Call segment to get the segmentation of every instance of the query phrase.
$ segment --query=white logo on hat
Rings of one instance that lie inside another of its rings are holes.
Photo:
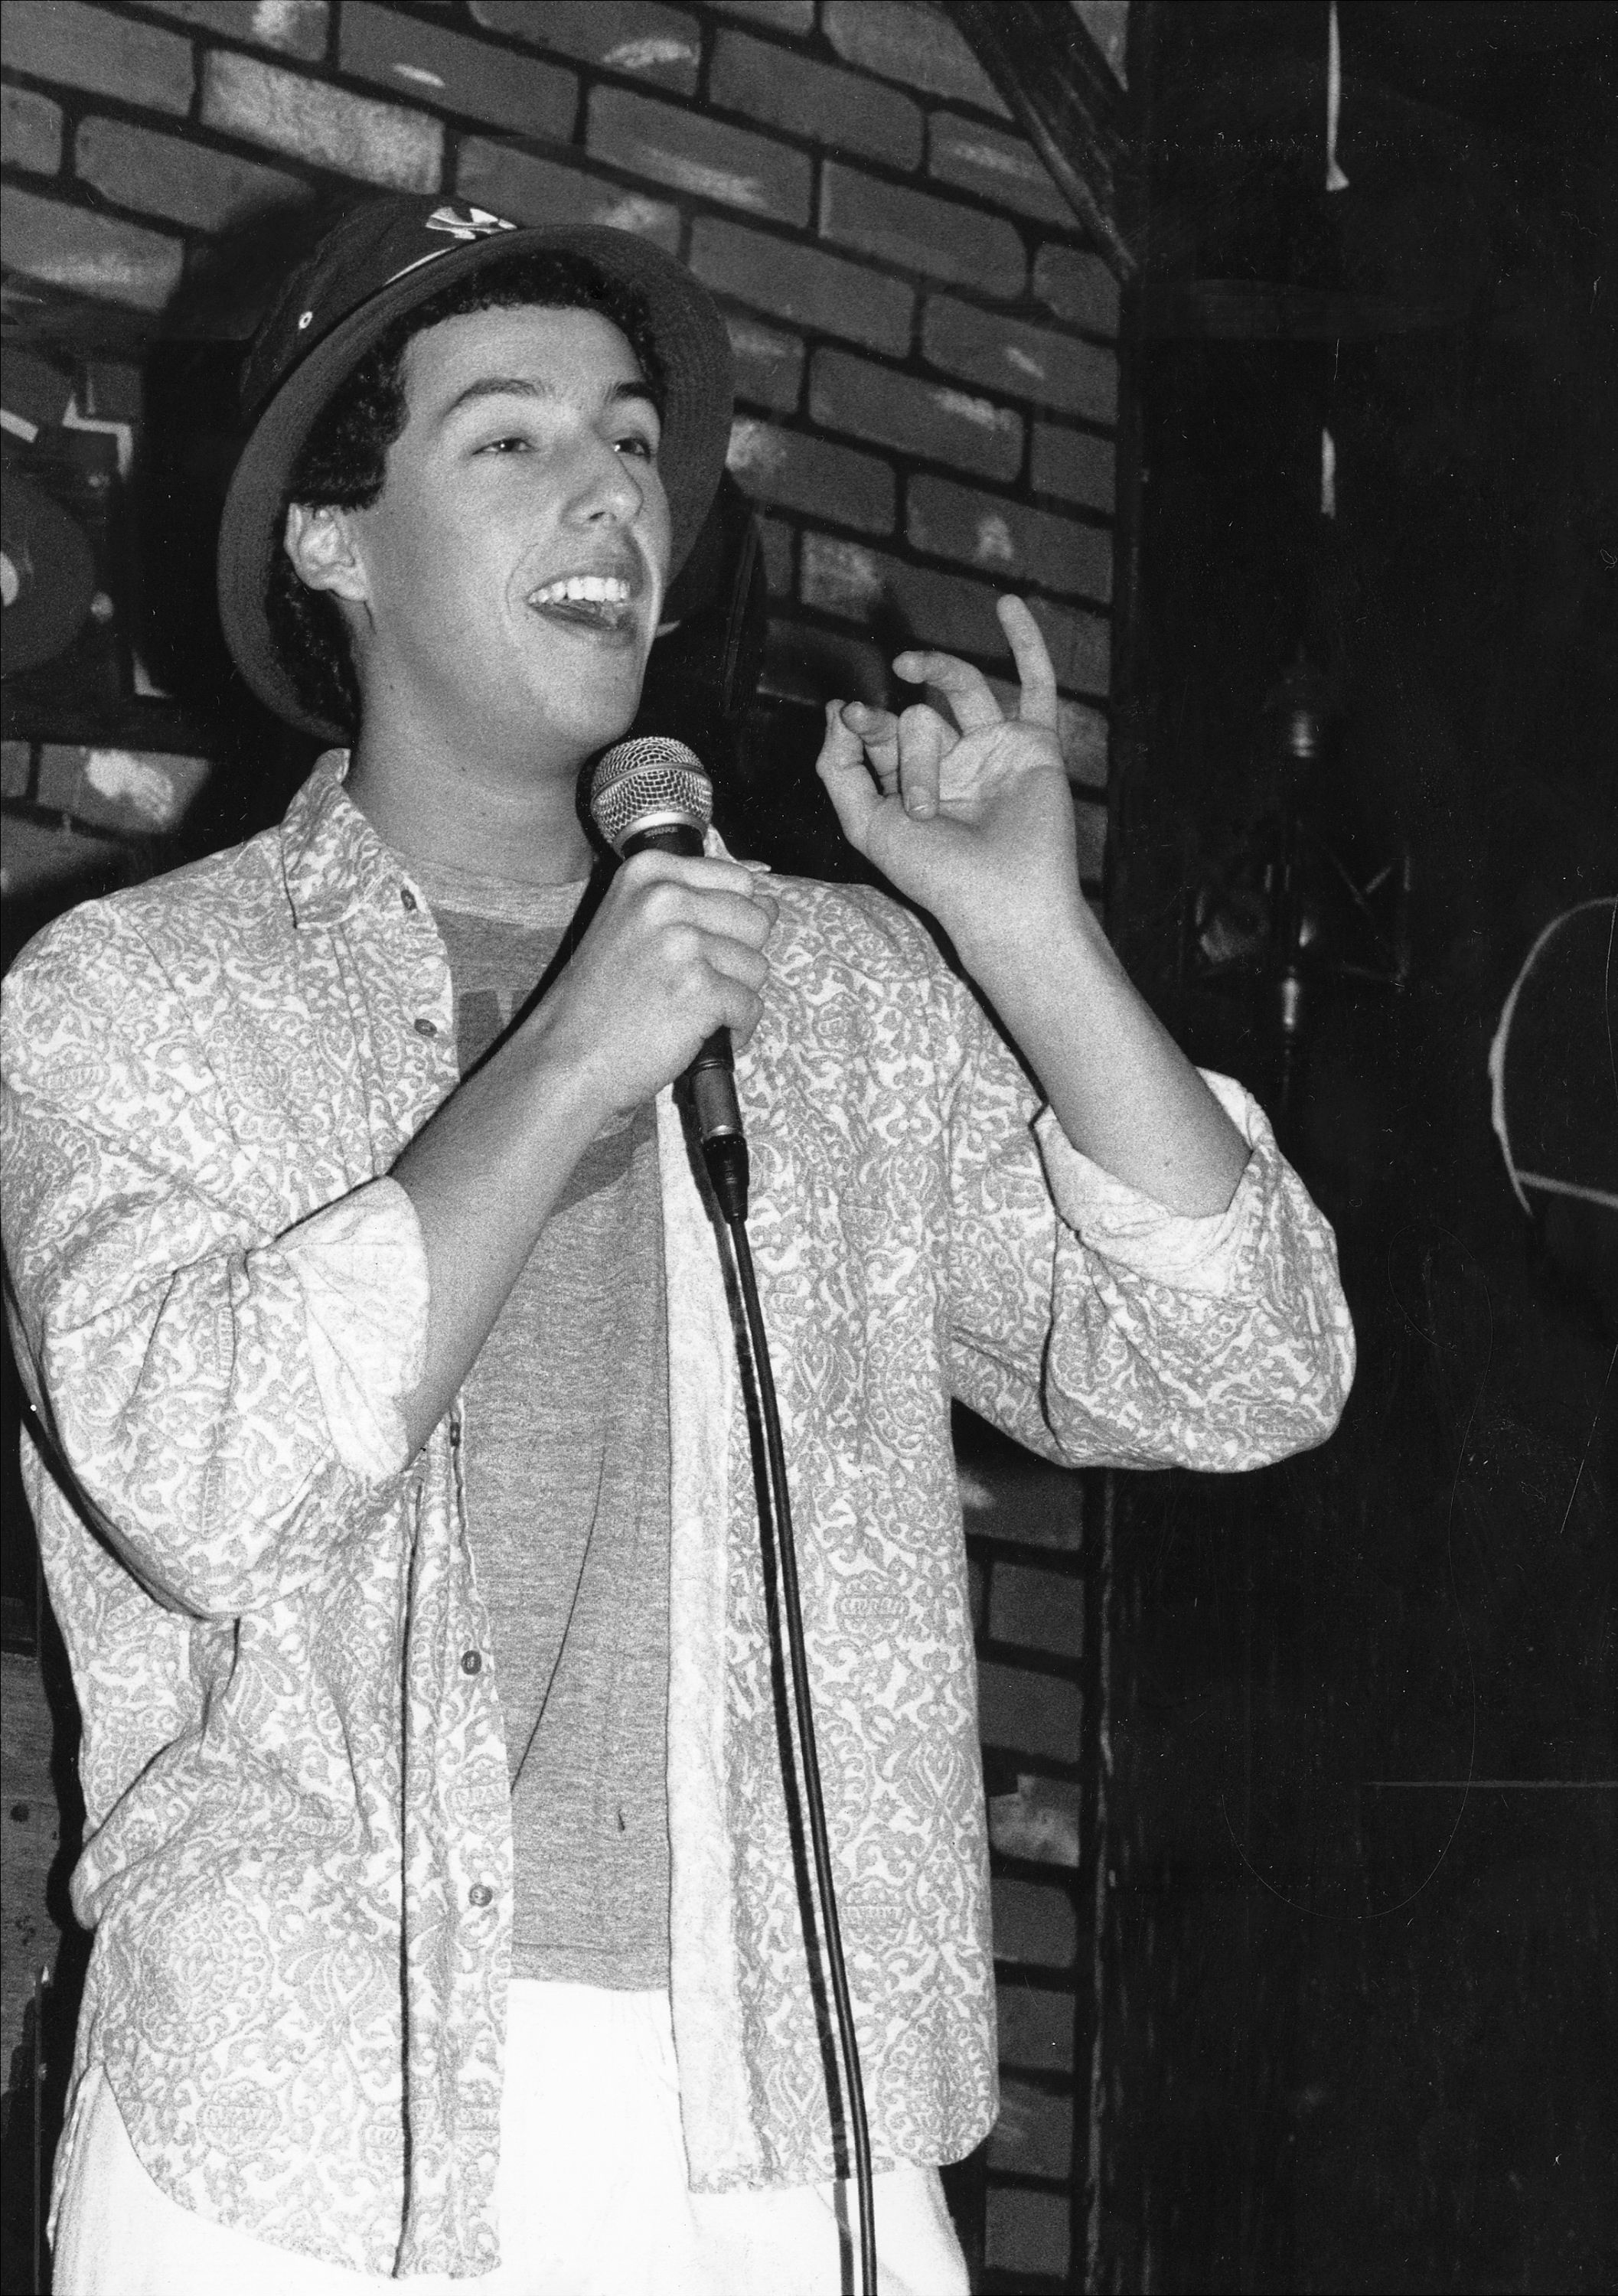
[[[439,208],[426,219],[424,228],[445,233],[457,241],[467,242],[498,232],[513,230],[518,226],[510,220],[473,205],[463,209],[447,204]]]

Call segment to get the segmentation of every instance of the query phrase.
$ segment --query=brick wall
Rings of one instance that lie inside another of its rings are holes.
[[[1064,745],[1076,783],[1097,797],[1105,780],[1117,299],[1112,282],[959,37],[940,14],[903,0],[768,0],[677,8],[654,0],[465,0],[465,5],[380,5],[377,0],[152,0],[119,6],[79,0],[8,0],[4,11],[5,265],[27,282],[104,304],[120,335],[168,304],[214,233],[344,183],[446,191],[525,219],[566,214],[643,231],[691,262],[725,306],[742,375],[732,468],[762,506],[776,623],[769,677],[791,691],[833,653],[858,679],[874,610],[1004,676],[1007,664],[991,608],[997,585],[1024,587],[1050,643],[1063,687]],[[1098,876],[1105,815],[1085,805],[1086,871]]]
[[[1056,661],[1088,878],[1098,886],[1105,834],[1118,298],[1112,281],[962,39],[940,13],[913,0],[463,0],[463,4],[380,4],[380,0],[4,0],[4,258],[23,291],[52,298],[105,319],[106,345],[80,368],[75,421],[94,421],[96,389],[138,425],[141,345],[219,233],[347,184],[440,191],[529,221],[571,216],[640,231],[687,260],[722,302],[741,377],[731,468],[760,506],[773,607],[768,686],[808,698],[835,664],[839,691],[876,690],[883,678],[874,628],[969,654],[1003,683],[1010,667],[991,608],[1001,586],[1027,594]],[[1093,1573],[1080,1482],[992,1455],[968,1471],[969,1523],[982,1646],[1008,2103],[990,2153],[987,2263],[1025,2286],[1068,2269],[1076,2049],[1085,2030],[1088,1859],[1079,1822],[1096,1797],[1082,1762],[1081,1702],[1095,1687]],[[181,853],[211,762],[130,734],[127,712],[114,734],[12,726],[4,755],[7,888],[30,894],[30,921],[62,898],[119,882]]]

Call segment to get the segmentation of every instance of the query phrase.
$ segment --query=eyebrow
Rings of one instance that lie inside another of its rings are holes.
[[[528,377],[490,376],[477,379],[463,389],[438,417],[440,428],[463,406],[486,398],[513,397],[544,400],[557,396],[550,384]],[[610,409],[622,403],[643,403],[661,419],[661,411],[648,382],[638,377],[617,381],[604,396],[604,407]]]

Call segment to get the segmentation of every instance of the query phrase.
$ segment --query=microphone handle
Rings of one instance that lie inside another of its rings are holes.
[[[743,1132],[734,1078],[734,1057],[729,1029],[722,1027],[705,1039],[681,1079],[688,1088],[704,1154],[723,1141],[743,1144]],[[621,857],[626,860],[645,850],[659,850],[686,857],[701,857],[704,850],[703,832],[693,824],[667,822],[632,833],[622,842]]]

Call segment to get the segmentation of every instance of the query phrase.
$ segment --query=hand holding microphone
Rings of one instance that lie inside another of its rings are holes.
[[[688,920],[692,938],[680,947],[686,1009],[702,1003],[709,975],[717,975],[722,1011],[682,1070],[681,1085],[689,1096],[703,1154],[723,1211],[733,1223],[746,1218],[748,1157],[734,1081],[733,1032],[750,1036],[760,1012],[760,994],[768,970],[760,951],[776,916],[775,903],[757,890],[751,872],[739,872],[746,881],[744,910],[736,910],[733,878],[678,881],[689,893],[705,897],[701,913]],[[735,870],[735,864],[710,862],[704,856],[705,832],[711,813],[711,786],[694,753],[675,740],[650,737],[619,743],[599,759],[592,779],[589,806],[595,826],[626,864],[618,879],[631,900],[641,884],[663,882],[662,871],[673,860],[691,868]]]
[[[745,1157],[731,1072],[730,1042],[745,1042],[758,1023],[768,965],[764,952],[776,908],[752,873],[737,863],[702,855],[703,835],[711,804],[711,788],[694,755],[677,742],[649,740],[620,743],[599,761],[592,784],[591,810],[607,841],[625,857],[575,954],[530,1022],[552,1053],[591,1079],[593,1094],[608,1113],[626,1112],[678,1078],[686,1078],[706,1154],[728,1218],[739,1177],[744,1210]]]

